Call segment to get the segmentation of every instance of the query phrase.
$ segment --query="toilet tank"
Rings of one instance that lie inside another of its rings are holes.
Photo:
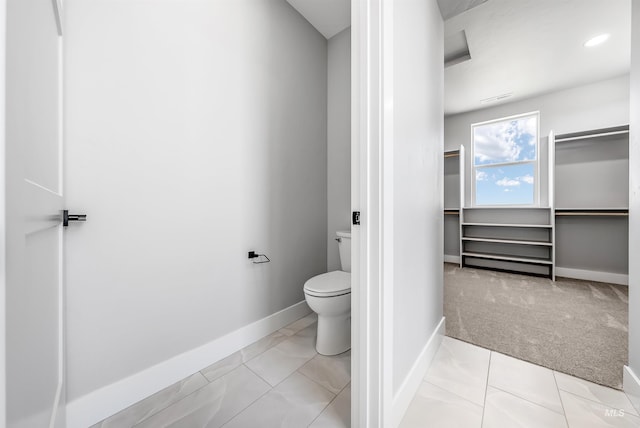
[[[339,231],[336,232],[339,250],[339,254],[341,263],[341,270],[347,272],[351,272],[351,231]]]

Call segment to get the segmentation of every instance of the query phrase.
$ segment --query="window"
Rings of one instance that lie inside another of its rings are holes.
[[[538,125],[539,113],[535,112],[472,125],[472,138],[474,205],[479,206],[497,206],[504,205],[515,206],[520,205],[525,206],[538,204]]]

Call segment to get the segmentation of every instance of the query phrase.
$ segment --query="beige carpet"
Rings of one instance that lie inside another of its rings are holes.
[[[600,384],[618,389],[622,388],[623,365],[627,364],[628,346],[628,287],[611,284],[558,278],[555,283],[549,279],[470,268],[459,269],[457,265],[445,264],[444,273],[444,311],[446,318],[446,335]]]

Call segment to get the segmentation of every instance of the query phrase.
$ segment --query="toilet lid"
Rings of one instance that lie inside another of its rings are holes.
[[[304,292],[310,295],[321,297],[326,297],[340,295],[348,293],[351,291],[350,273],[342,271],[333,271],[313,277],[306,282],[304,286]]]

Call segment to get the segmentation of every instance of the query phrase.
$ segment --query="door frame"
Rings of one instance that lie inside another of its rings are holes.
[[[4,426],[6,422],[6,306],[6,191],[6,128],[5,124],[6,118],[6,112],[5,110],[6,100],[6,18],[7,0],[0,0],[0,83],[0,128],[0,163],[1,167],[0,180],[0,292],[0,425]]]
[[[352,0],[351,81],[351,126],[352,130],[351,167],[351,211],[361,211],[361,224],[352,228],[352,398],[351,427],[390,427],[392,423],[393,395],[393,8],[393,2]]]

